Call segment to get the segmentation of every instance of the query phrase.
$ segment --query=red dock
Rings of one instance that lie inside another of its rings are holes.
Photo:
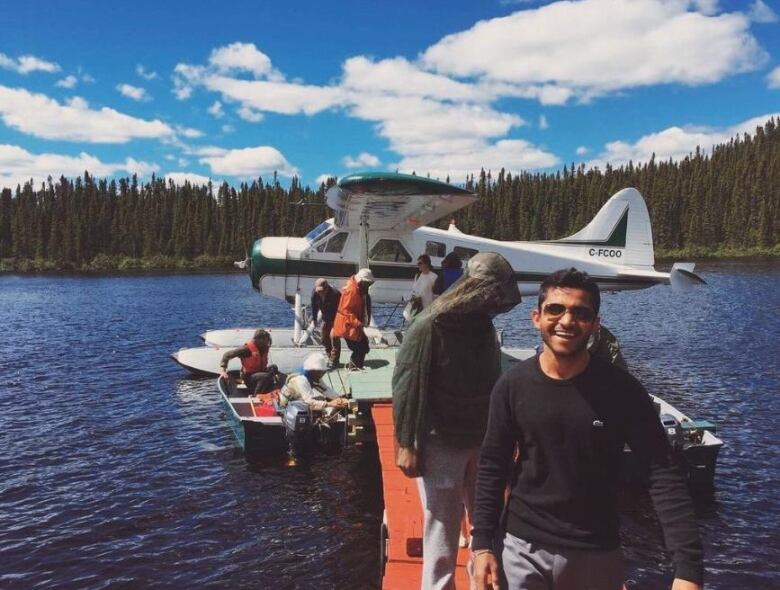
[[[388,403],[377,403],[372,406],[372,414],[376,430],[376,436],[382,472],[387,537],[385,557],[386,561],[382,586],[383,590],[413,590],[420,587],[422,564],[422,544],[423,522],[422,511],[416,481],[405,476],[395,464],[392,406]],[[466,565],[469,555],[468,549],[460,548],[458,554],[455,579],[457,588],[468,589],[469,583],[466,571]]]

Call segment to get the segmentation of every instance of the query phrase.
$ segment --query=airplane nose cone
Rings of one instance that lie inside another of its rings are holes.
[[[266,281],[266,291],[263,290],[263,278],[267,276],[282,278],[282,297],[284,296],[283,289],[283,280],[287,273],[287,250],[288,238],[280,237],[266,237],[255,241],[251,250],[249,267],[252,286],[259,291],[276,297],[275,288]]]

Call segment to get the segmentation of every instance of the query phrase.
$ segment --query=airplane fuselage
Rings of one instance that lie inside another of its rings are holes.
[[[542,280],[553,271],[574,266],[587,272],[596,279],[603,290],[641,289],[668,280],[667,273],[655,273],[652,266],[636,268],[659,275],[643,277],[618,276],[618,266],[613,262],[623,257],[624,249],[610,246],[532,242],[510,242],[487,239],[462,233],[458,231],[423,227],[401,234],[393,232],[371,232],[369,247],[369,265],[376,279],[371,291],[372,300],[378,303],[397,303],[408,298],[412,282],[418,270],[416,262],[418,256],[426,252],[431,258],[434,270],[440,270],[443,257],[453,250],[464,260],[480,250],[501,253],[512,265],[522,295],[535,295]],[[310,293],[317,278],[324,277],[338,287],[357,271],[361,232],[343,231],[330,226],[315,239],[271,237],[256,241],[253,249],[251,270],[253,286],[265,294],[290,301],[298,291],[304,297]]]

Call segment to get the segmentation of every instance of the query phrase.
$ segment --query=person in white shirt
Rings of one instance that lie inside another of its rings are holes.
[[[437,275],[431,270],[431,259],[427,254],[423,254],[418,257],[417,262],[419,271],[412,286],[411,297],[412,304],[411,308],[412,316],[430,306],[436,296],[434,289],[437,279]]]
[[[302,373],[294,373],[289,376],[281,391],[281,397],[284,403],[295,400],[302,400],[314,411],[321,411],[329,407],[339,409],[348,406],[348,400],[340,395],[322,380],[327,370],[328,358],[323,352],[316,352],[307,356],[304,361]]]

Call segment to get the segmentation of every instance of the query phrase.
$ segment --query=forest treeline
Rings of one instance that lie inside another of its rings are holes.
[[[260,179],[234,187],[229,185],[176,185],[156,176],[141,184],[137,178],[97,179],[86,172],[81,178],[52,180],[35,187],[31,182],[0,194],[0,270],[178,268],[229,266],[232,260],[242,259],[254,240],[261,236],[303,235],[330,214],[324,204],[324,193],[333,180],[314,189],[304,186],[294,177],[287,189],[275,177],[266,182]],[[737,137],[706,152],[700,149],[679,161],[650,161],[601,169],[570,165],[555,173],[483,173],[466,179],[465,186],[479,195],[479,201],[454,215],[458,226],[464,232],[505,240],[553,239],[567,236],[585,225],[612,194],[628,186],[636,187],[644,196],[650,211],[656,254],[701,256],[780,255],[780,121],[771,119],[753,133]]]

